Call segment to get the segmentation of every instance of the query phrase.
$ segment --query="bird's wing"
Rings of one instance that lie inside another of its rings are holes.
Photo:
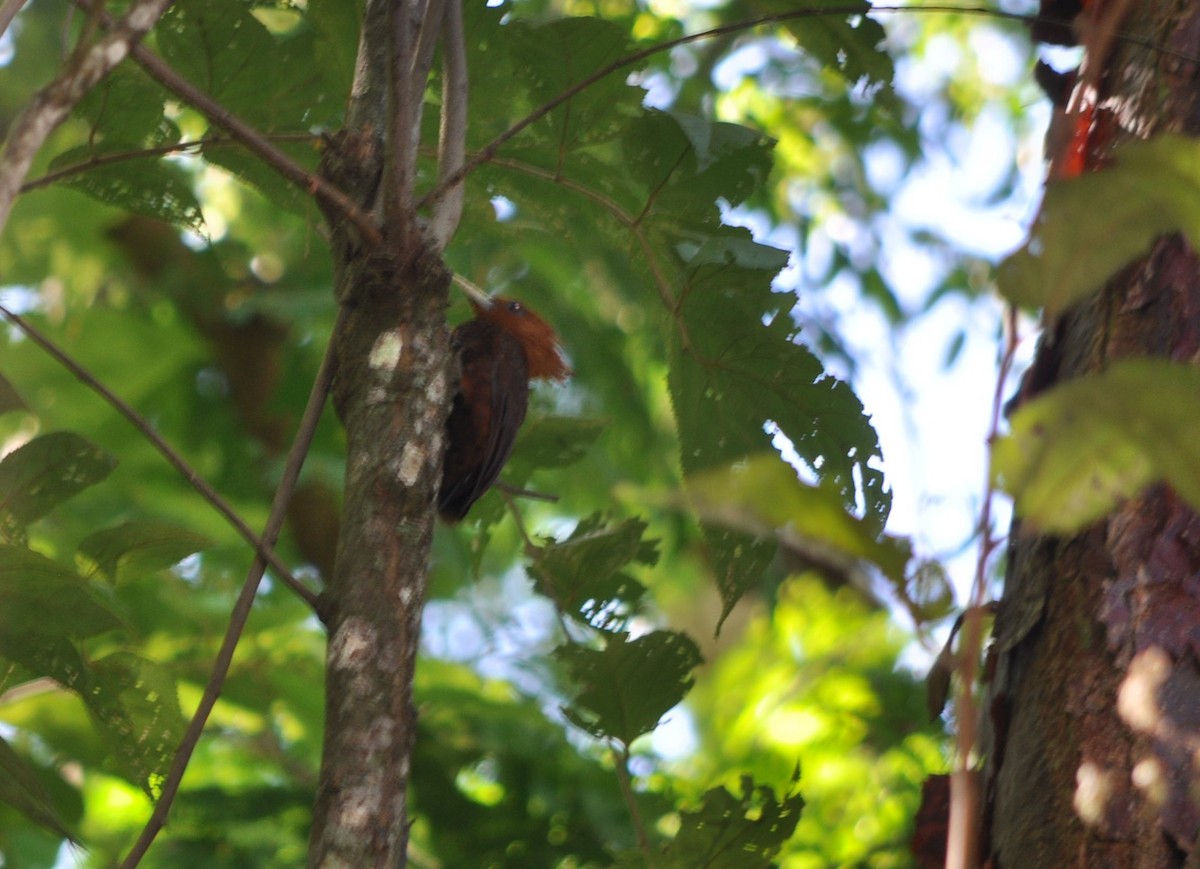
[[[439,496],[439,511],[448,522],[462,519],[476,500],[494,483],[510,454],[519,428],[526,414],[529,388],[527,363],[519,342],[505,332],[480,321],[472,321],[456,330],[455,341],[459,353],[462,377],[460,394],[456,398],[447,425],[448,442],[442,486]]]

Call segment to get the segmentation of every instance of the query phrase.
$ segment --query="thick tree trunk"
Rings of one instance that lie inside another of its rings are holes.
[[[984,818],[985,857],[993,867],[1179,867],[1200,864],[1200,519],[1164,485],[1124,504],[1105,520],[1071,538],[1047,538],[1013,526],[1007,579],[996,627],[995,666],[985,715],[989,729]],[[1160,238],[1146,259],[1124,270],[1099,294],[1048,326],[1022,397],[1128,356],[1158,356],[1180,361],[1200,360],[1200,259],[1181,239]],[[1143,47],[1118,42],[1106,61],[1092,157],[1102,159],[1122,139],[1180,130],[1195,134],[1200,126],[1200,64]],[[1200,54],[1200,6],[1171,0],[1132,2],[1119,31],[1194,57]]]

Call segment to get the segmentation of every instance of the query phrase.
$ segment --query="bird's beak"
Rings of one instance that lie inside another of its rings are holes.
[[[480,309],[487,310],[493,307],[493,299],[478,287],[468,280],[455,273],[453,281],[458,285],[472,305]]]

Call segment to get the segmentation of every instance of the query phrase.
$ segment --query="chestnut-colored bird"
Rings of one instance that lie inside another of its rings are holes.
[[[476,316],[456,328],[451,336],[452,350],[457,354],[462,377],[447,423],[447,446],[437,508],[443,520],[450,524],[463,520],[472,505],[495,481],[512,450],[517,431],[525,418],[531,379],[565,380],[572,373],[562,356],[557,336],[549,325],[519,301],[501,297],[491,298],[468,290]]]

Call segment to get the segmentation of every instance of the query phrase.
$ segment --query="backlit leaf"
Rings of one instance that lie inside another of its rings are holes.
[[[595,736],[615,739],[628,747],[637,737],[654,729],[663,715],[680,702],[692,686],[691,671],[702,662],[698,648],[686,634],[659,630],[631,640],[625,633],[605,635],[603,649],[594,649],[575,644],[560,646],[554,654],[566,667],[580,691],[574,701],[563,710],[568,720]]]
[[[1200,428],[1200,367],[1161,360],[1131,359],[1114,363],[1102,373],[1064,383],[1020,407],[1011,421],[1011,433],[998,441],[992,450],[996,479],[1015,498],[1018,513],[1047,531],[1069,533],[1107,514],[1120,499],[1135,495],[1148,484],[1163,479],[1194,507],[1200,508],[1200,443],[1194,435]]]
[[[1195,139],[1178,136],[1162,136],[1146,141],[1131,141],[1118,150],[1112,166],[1065,181],[1049,183],[1039,219],[1025,245],[1001,264],[996,277],[1001,294],[1017,304],[1058,311],[1096,291],[1121,268],[1147,251],[1154,239],[1168,232],[1182,232],[1194,248],[1200,246],[1200,144]]]

